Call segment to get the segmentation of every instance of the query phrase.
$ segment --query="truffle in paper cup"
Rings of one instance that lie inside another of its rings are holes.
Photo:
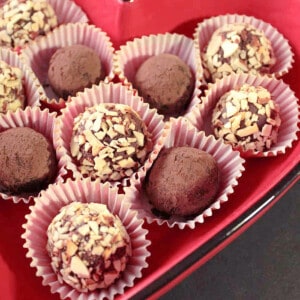
[[[24,107],[28,106],[32,107],[36,106],[40,106],[40,101],[46,99],[46,94],[39,81],[35,75],[32,71],[20,58],[16,53],[10,50],[5,48],[0,48],[0,59],[9,65],[13,67],[17,67],[22,71],[22,75],[23,85],[25,96],[25,100]]]
[[[200,56],[196,57],[193,44],[193,40],[183,35],[166,33],[167,34],[163,34],[144,36],[133,40],[120,47],[120,50],[116,51],[115,58],[114,71],[124,85],[128,86],[131,89],[135,89],[134,83],[135,75],[140,66],[149,58],[164,53],[172,54],[177,56],[189,67],[195,81],[194,88],[186,109],[179,115],[183,115],[191,110],[193,106],[199,103],[199,96],[201,93],[200,87],[202,83],[203,70],[200,62],[197,67],[196,59],[200,59]]]
[[[62,113],[55,125],[55,146],[63,157],[67,169],[71,170],[74,178],[81,178],[85,176],[79,170],[76,161],[72,158],[71,151],[71,146],[74,123],[74,119],[79,115],[88,109],[102,103],[111,104],[123,104],[129,106],[134,112],[138,114],[140,118],[145,125],[147,131],[150,135],[150,139],[152,144],[152,148],[148,153],[144,162],[137,170],[130,174],[119,180],[118,179],[110,181],[113,184],[129,185],[129,181],[134,181],[143,175],[150,166],[153,160],[156,156],[162,144],[160,139],[164,126],[163,117],[157,114],[155,109],[150,109],[149,105],[143,102],[140,97],[136,96],[133,92],[120,84],[106,83],[101,82],[98,86],[94,85],[91,89],[86,89],[83,93],[78,93],[77,97],[73,97],[71,101],[67,103],[66,108],[62,109]],[[100,154],[96,154],[94,158],[95,165],[96,167],[96,159],[98,160]]]
[[[24,127],[28,127],[43,135],[49,142],[51,144],[53,144],[53,135],[54,123],[56,114],[52,113],[50,114],[48,110],[41,110],[37,107],[32,108],[28,107],[24,110],[19,109],[15,112],[9,112],[6,114],[1,116],[0,121],[0,132],[3,132],[9,129],[13,128]],[[6,193],[2,192],[0,195],[2,199],[6,200],[10,200],[16,203],[22,201],[27,204],[37,194],[31,194],[29,193],[17,195],[13,195]],[[55,176],[51,183],[55,182],[55,183],[63,181],[63,177],[66,173],[61,157],[54,147],[56,158],[57,163]],[[23,145],[20,145],[21,150]],[[31,159],[35,159],[34,157]],[[20,168],[20,172],[22,171]]]
[[[0,9],[0,13],[2,21],[0,26],[1,36],[0,43],[2,47],[7,47],[12,48],[17,51],[19,51],[26,47],[30,43],[38,39],[60,25],[67,23],[88,22],[87,17],[80,7],[76,5],[73,1],[68,0],[64,1],[52,0],[46,1],[26,0],[12,0],[6,2]]]
[[[49,83],[48,74],[49,63],[51,58],[55,51],[63,47],[79,44],[86,46],[94,50],[100,58],[105,75],[104,81],[108,82],[112,80],[114,76],[113,69],[113,57],[114,49],[110,40],[106,33],[92,25],[84,23],[79,23],[71,24],[72,23],[62,25],[37,41],[30,44],[27,48],[23,50],[21,55],[24,60],[31,68],[45,89],[49,102],[57,103],[57,101],[61,103],[61,107],[64,107],[64,104],[60,97],[56,95]]]
[[[271,145],[269,149],[264,151],[250,150],[244,149],[240,147],[235,148],[240,151],[243,157],[262,157],[275,156],[279,154],[284,154],[288,148],[291,148],[293,141],[297,140],[297,136],[299,117],[299,107],[298,100],[293,92],[288,85],[281,80],[273,78],[243,74],[238,75],[232,74],[234,75],[227,76],[213,84],[210,84],[208,89],[202,99],[202,104],[195,107],[194,111],[187,116],[187,119],[199,130],[204,130],[206,135],[213,134],[212,123],[212,114],[215,107],[221,96],[227,92],[235,88],[240,87],[244,84],[252,85],[256,87],[260,86],[268,90],[271,94],[271,98],[279,108],[279,116],[281,120],[281,124],[279,126],[277,136],[277,141]]]
[[[206,80],[210,81],[210,76],[209,72],[205,66],[205,63],[203,57],[204,52],[214,32],[222,26],[235,23],[238,24],[248,24],[263,32],[266,37],[271,43],[271,47],[274,53],[275,63],[270,69],[270,76],[281,77],[289,71],[294,60],[291,48],[288,42],[278,30],[271,25],[261,20],[251,16],[232,14],[218,16],[209,18],[199,23],[196,28],[194,34],[194,39],[197,56],[201,56]],[[242,71],[243,68],[239,70]]]
[[[217,140],[211,135],[206,137],[204,132],[199,132],[184,118],[179,118],[171,120],[168,130],[166,127],[167,135],[164,141],[164,148],[178,147],[185,146],[192,147],[206,152],[213,156],[218,166],[220,173],[220,180],[218,192],[213,203],[203,211],[194,217],[188,218],[173,216],[168,218],[164,218],[153,213],[153,207],[150,203],[149,197],[145,191],[145,186],[147,177],[141,181],[136,183],[135,186],[126,187],[125,192],[127,196],[127,200],[131,202],[132,209],[137,210],[139,218],[145,218],[148,223],[155,222],[160,225],[165,224],[170,228],[178,226],[180,229],[189,228],[194,229],[197,223],[205,223],[205,218],[213,215],[214,210],[220,209],[222,204],[228,201],[228,195],[232,193],[235,186],[238,185],[238,180],[244,170],[244,159],[241,158],[238,151],[233,151],[231,147],[224,144],[221,140]]]
[[[80,181],[73,181],[69,180],[65,183],[60,183],[56,185],[52,185],[45,191],[43,191],[39,197],[35,198],[35,204],[30,207],[31,212],[26,217],[27,221],[23,226],[25,233],[21,236],[25,241],[24,248],[28,249],[26,256],[32,259],[31,266],[36,268],[36,275],[42,277],[43,285],[49,285],[52,293],[58,293],[62,299],[66,298],[91,300],[92,299],[111,299],[118,295],[124,293],[125,287],[132,287],[136,278],[142,277],[142,269],[148,267],[146,260],[150,254],[147,248],[151,243],[146,238],[148,231],[142,227],[144,221],[137,218],[136,212],[131,210],[127,201],[123,201],[126,196],[119,194],[117,188],[112,188],[108,183],[104,184],[87,179]],[[67,284],[59,281],[57,276],[51,266],[51,260],[46,250],[47,240],[47,229],[52,220],[60,211],[58,210],[75,201],[85,203],[98,203],[105,204],[110,212],[114,215],[119,217],[129,236],[131,243],[132,253],[121,276],[110,287],[103,289],[98,289],[88,292],[79,292]]]

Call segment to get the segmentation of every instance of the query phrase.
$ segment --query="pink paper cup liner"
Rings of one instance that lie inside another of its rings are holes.
[[[200,88],[202,84],[203,72],[201,63],[196,64],[196,60],[200,60],[200,56],[196,57],[195,52],[194,44],[193,40],[183,35],[167,33],[163,34],[144,36],[133,40],[120,47],[120,50],[116,51],[114,62],[114,71],[124,85],[131,89],[134,89],[133,83],[136,72],[142,63],[150,57],[156,55],[163,53],[168,53],[176,55],[184,61],[189,67],[195,79],[195,84],[193,93],[191,97],[190,103],[186,111],[182,112],[182,116],[192,110],[193,106],[199,103],[199,99],[201,92]]]
[[[210,84],[208,89],[202,99],[202,104],[198,105],[187,117],[191,124],[199,130],[205,131],[206,135],[214,134],[211,126],[212,112],[214,108],[221,96],[230,90],[246,83],[255,86],[261,86],[265,88],[270,92],[273,99],[279,107],[279,112],[281,120],[281,124],[279,128],[276,144],[272,145],[270,149],[264,152],[248,150],[247,151],[237,148],[243,157],[266,157],[275,156],[285,153],[287,149],[292,147],[292,143],[298,139],[297,135],[299,120],[299,103],[294,93],[287,84],[280,79],[277,79],[264,76],[258,76],[243,74],[237,75],[233,74],[216,81],[216,83]]]
[[[212,155],[215,159],[221,173],[221,180],[219,190],[214,202],[201,213],[192,219],[187,219],[180,217],[173,216],[168,219],[163,219],[152,213],[153,207],[150,203],[149,198],[144,189],[144,182],[140,181],[134,186],[126,187],[125,191],[128,201],[130,201],[133,209],[137,211],[140,218],[144,218],[149,223],[155,222],[159,225],[166,224],[169,228],[177,227],[181,229],[187,228],[194,229],[197,223],[204,223],[206,218],[212,216],[215,210],[220,209],[222,204],[228,201],[228,195],[233,193],[234,187],[238,185],[238,180],[242,173],[245,169],[243,165],[245,161],[240,155],[238,151],[233,151],[231,147],[224,144],[221,140],[217,140],[212,136],[205,136],[205,132],[200,132],[195,128],[184,118],[172,119],[167,129],[167,135],[164,141],[164,148],[183,146],[187,146],[199,149]]]
[[[37,107],[32,108],[28,107],[24,110],[19,109],[15,112],[9,112],[6,114],[1,116],[0,121],[0,133],[8,129],[18,127],[29,127],[42,134],[53,144],[53,132],[56,113],[51,113],[47,110],[41,110]],[[0,193],[0,197],[5,200],[9,200],[15,203],[19,203],[21,200],[25,203],[29,203],[36,195],[30,195],[25,197],[21,195],[11,195],[4,193]],[[59,154],[54,147],[56,153],[57,163],[57,173],[53,183],[55,183],[63,181],[63,177],[66,173],[63,163],[62,158]]]
[[[26,101],[25,102],[25,107],[28,106],[32,107],[36,106],[40,106],[40,101],[46,99],[46,95],[44,90],[39,81],[35,75],[32,71],[22,60],[15,52],[6,48],[0,48],[0,60],[4,61],[11,66],[16,67],[22,70],[23,76],[23,83],[25,94]]]
[[[46,101],[56,103],[61,101],[52,89],[48,81],[48,70],[51,57],[57,49],[76,44],[81,44],[91,48],[99,55],[106,75],[103,82],[111,82],[114,76],[113,69],[113,57],[114,49],[110,40],[106,33],[92,25],[84,23],[77,23],[62,25],[52,31],[45,36],[27,46],[23,51],[21,55],[26,64],[28,64],[44,87],[48,100]]]
[[[84,92],[78,93],[77,97],[73,97],[71,101],[67,103],[66,108],[62,110],[62,114],[58,119],[55,125],[55,145],[63,159],[67,169],[71,171],[74,178],[79,179],[83,177],[71,156],[70,149],[70,143],[72,134],[74,119],[76,116],[85,111],[86,107],[91,107],[101,103],[119,103],[128,105],[136,112],[137,112],[145,124],[149,133],[151,134],[153,146],[152,151],[149,153],[144,165],[139,168],[137,172],[133,173],[131,177],[125,178],[121,181],[111,182],[112,185],[119,185],[120,183],[124,186],[136,181],[141,177],[145,176],[146,172],[150,167],[153,161],[156,157],[162,145],[161,137],[163,132],[164,127],[163,116],[157,114],[156,109],[150,109],[149,105],[143,102],[140,97],[134,95],[133,91],[129,90],[118,82],[118,84],[108,83],[108,84],[101,82],[98,86],[94,86],[90,89],[86,89]]]
[[[256,28],[264,32],[265,36],[269,39],[273,48],[276,61],[275,65],[271,68],[271,72],[270,76],[278,78],[281,77],[288,72],[291,68],[294,61],[294,55],[287,39],[275,28],[270,24],[263,21],[252,16],[241,15],[237,14],[227,14],[209,18],[199,23],[195,29],[194,34],[194,39],[196,51],[196,55],[201,57],[203,52],[215,30],[226,24],[235,23],[247,23],[252,25]]]
[[[89,22],[89,20],[87,16],[81,8],[81,7],[77,5],[74,1],[70,0],[66,0],[62,1],[58,0],[46,0],[50,3],[54,10],[56,14],[58,21],[59,25],[63,24],[74,23],[85,23]]]
[[[42,192],[40,196],[35,199],[35,204],[30,207],[31,212],[26,217],[27,221],[23,226],[25,233],[21,236],[25,241],[24,246],[27,250],[26,256],[32,260],[30,266],[36,269],[36,276],[41,277],[43,286],[50,286],[51,293],[58,293],[62,300],[66,298],[86,300],[99,299],[112,299],[118,294],[123,294],[126,287],[132,287],[136,279],[142,277],[142,269],[148,267],[146,260],[150,253],[147,248],[151,243],[146,237],[148,231],[142,227],[144,221],[137,218],[137,213],[131,210],[127,201],[123,201],[125,196],[118,193],[117,188],[112,188],[108,183],[102,184],[96,181],[92,182],[88,179],[80,181],[75,181],[67,180],[67,182],[49,186],[47,190]],[[77,291],[70,286],[59,282],[57,276],[50,265],[51,261],[46,249],[47,239],[47,229],[52,220],[58,213],[61,208],[74,201],[79,201],[83,203],[88,203],[93,202],[105,204],[112,213],[120,218],[130,238],[132,247],[132,255],[128,262],[125,270],[117,281],[107,289],[100,289],[87,293],[82,293]]]

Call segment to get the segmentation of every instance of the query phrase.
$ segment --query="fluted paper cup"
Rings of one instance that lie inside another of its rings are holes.
[[[238,75],[233,74],[225,77],[213,84],[210,84],[208,89],[202,99],[202,104],[198,105],[186,118],[199,130],[205,131],[206,135],[213,134],[212,125],[212,113],[214,108],[221,96],[230,90],[242,85],[246,83],[255,86],[261,86],[269,91],[273,100],[279,107],[279,114],[281,121],[277,136],[277,142],[273,144],[269,150],[262,152],[261,151],[245,150],[239,148],[235,148],[240,151],[243,157],[264,157],[275,156],[285,153],[287,149],[292,147],[292,143],[297,140],[297,133],[299,129],[299,103],[294,93],[287,84],[280,79],[277,79],[264,76],[257,76],[244,74]]]
[[[180,229],[189,228],[193,229],[199,223],[204,223],[206,218],[212,216],[215,210],[221,209],[222,204],[228,201],[229,194],[233,193],[234,187],[238,185],[238,179],[241,177],[244,170],[244,159],[240,155],[238,151],[233,151],[231,147],[225,144],[220,140],[216,140],[212,135],[207,136],[202,132],[197,131],[185,118],[179,118],[177,119],[172,119],[167,129],[167,135],[164,141],[164,148],[187,146],[199,149],[212,155],[216,161],[220,172],[220,182],[219,189],[214,201],[210,206],[193,218],[185,218],[176,216],[172,216],[166,219],[156,215],[153,212],[153,206],[150,202],[150,198],[145,191],[145,179],[135,184],[135,186],[126,187],[125,192],[127,196],[127,200],[131,202],[132,208],[138,212],[138,216],[145,219],[149,223],[155,222],[160,225],[166,224],[169,228],[177,227]]]
[[[32,260],[30,266],[36,269],[36,276],[42,277],[42,284],[50,287],[52,293],[58,293],[62,300],[66,298],[86,300],[100,299],[112,299],[116,296],[124,293],[125,287],[132,287],[136,279],[142,277],[142,270],[148,266],[146,259],[151,255],[147,249],[151,242],[146,237],[148,231],[142,227],[144,221],[137,218],[136,212],[130,210],[129,204],[122,199],[127,196],[119,194],[117,188],[112,188],[108,183],[104,184],[95,181],[91,182],[88,178],[84,180],[76,181],[67,180],[67,182],[49,186],[47,190],[42,192],[40,196],[35,199],[35,204],[30,207],[31,212],[26,217],[26,222],[23,226],[25,233],[21,236],[25,240],[24,247],[27,251],[26,256]],[[105,289],[98,289],[94,291],[83,293],[76,290],[67,284],[59,282],[56,274],[51,267],[51,260],[46,250],[47,238],[47,229],[52,220],[58,213],[60,209],[74,201],[78,201],[84,203],[90,203],[92,202],[105,204],[110,212],[119,217],[125,228],[131,240],[132,254],[120,278],[109,287]]]
[[[36,106],[40,106],[42,101],[46,99],[46,95],[44,90],[39,81],[35,75],[32,71],[20,58],[16,53],[6,48],[0,48],[0,60],[4,61],[9,65],[21,69],[23,77],[23,83],[25,95],[25,107],[28,106],[32,107]]]
[[[0,121],[0,133],[8,129],[18,127],[27,127],[31,128],[40,133],[47,138],[49,142],[53,144],[53,132],[56,113],[51,113],[47,110],[41,110],[37,107],[32,108],[28,107],[24,110],[19,109],[15,112],[9,112],[6,114],[1,116]],[[36,194],[30,195],[12,195],[5,193],[0,193],[0,197],[5,200],[9,200],[15,203],[22,201],[27,204],[31,200],[36,196]],[[63,176],[67,174],[63,164],[62,158],[54,147],[56,155],[57,163],[57,169],[56,176],[53,183],[62,182],[63,180]]]
[[[63,109],[65,102],[57,96],[49,84],[48,75],[49,62],[52,56],[57,49],[68,46],[78,44],[84,45],[94,50],[98,55],[100,59],[106,75],[103,82],[109,82],[114,78],[113,67],[113,57],[114,49],[110,40],[106,33],[92,25],[84,23],[78,23],[72,24],[62,25],[44,37],[35,42],[30,44],[27,48],[23,50],[21,55],[25,63],[29,65],[43,86],[47,94],[48,102],[55,104],[60,103]]]
[[[93,86],[91,89],[87,89],[83,92],[79,93],[77,97],[73,97],[71,101],[67,103],[66,108],[62,110],[62,114],[58,119],[55,126],[55,145],[62,157],[63,155],[66,168],[71,171],[74,178],[82,178],[82,175],[78,169],[76,164],[71,155],[70,148],[74,119],[76,116],[85,111],[86,108],[94,106],[101,103],[119,103],[128,105],[136,112],[137,112],[145,124],[147,129],[151,136],[151,140],[153,145],[152,150],[148,155],[143,165],[138,170],[129,177],[125,178],[121,181],[112,182],[113,185],[121,184],[125,186],[141,177],[143,177],[157,155],[162,145],[160,139],[163,132],[164,124],[162,116],[157,114],[156,109],[150,109],[149,105],[143,102],[140,97],[136,96],[133,92],[120,84],[107,83],[101,83],[97,86]]]
[[[281,77],[288,72],[291,68],[294,61],[294,55],[287,39],[275,28],[270,24],[263,21],[252,16],[243,15],[235,14],[225,14],[227,15],[222,15],[208,18],[198,24],[195,29],[194,35],[194,39],[196,51],[196,55],[200,58],[203,54],[204,50],[208,43],[212,35],[217,29],[226,24],[237,23],[247,23],[264,32],[265,36],[270,40],[274,53],[276,59],[276,63],[271,68],[271,72],[269,75],[277,78]],[[207,70],[204,70],[204,74],[208,72]],[[206,79],[210,76],[205,75]]]
[[[56,14],[58,21],[59,25],[63,24],[74,23],[85,23],[89,22],[89,20],[87,16],[83,10],[82,11],[81,7],[76,4],[75,1],[69,0],[59,1],[61,0],[47,0],[52,6]]]
[[[193,75],[195,81],[193,94],[192,95],[187,109],[180,114],[183,115],[187,113],[198,103],[201,92],[200,88],[202,84],[203,75],[203,71],[201,63],[196,64],[196,60],[200,60],[200,56],[196,57],[193,42],[193,40],[183,35],[167,33],[163,34],[144,36],[133,40],[120,47],[120,50],[116,51],[115,58],[114,71],[124,85],[131,89],[134,89],[134,78],[137,71],[141,64],[150,57],[156,55],[163,53],[168,53],[176,55],[188,65]]]

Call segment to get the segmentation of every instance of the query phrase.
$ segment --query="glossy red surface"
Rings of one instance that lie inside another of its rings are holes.
[[[300,95],[300,42],[298,35],[300,28],[299,14],[300,10],[300,2],[296,0],[287,2],[274,0],[236,1],[222,0],[217,2],[208,0],[201,1],[195,0],[163,0],[157,1],[137,0],[132,3],[122,3],[118,0],[75,0],[80,5],[93,23],[109,33],[116,48],[126,40],[143,34],[162,33],[167,31],[183,33],[191,37],[197,23],[210,16],[228,13],[235,13],[251,15],[270,23],[275,27],[289,40],[295,55],[295,62],[290,73],[284,76],[283,80],[290,85],[299,99]],[[285,155],[271,158],[247,159],[245,166],[246,170],[240,179],[234,193],[229,196],[229,201],[211,217],[207,218],[204,224],[198,224],[194,230],[187,229],[181,230],[174,228],[170,229],[166,226],[146,225],[149,230],[149,239],[153,242],[149,249],[152,254],[148,260],[149,268],[145,269],[141,279],[136,280],[134,287],[126,289],[126,293],[117,299],[128,299],[144,288],[214,236],[255,204],[273,187],[291,171],[293,167],[299,163],[300,149],[300,142],[293,142],[293,149],[288,149]],[[30,267],[30,259],[25,258],[24,242],[20,237],[23,232],[21,225],[26,221],[24,217],[29,211],[27,204],[14,204],[8,201],[2,201],[0,212],[0,299],[46,299],[59,299],[57,294],[51,294],[49,287],[42,286],[41,278],[35,276],[35,269]]]

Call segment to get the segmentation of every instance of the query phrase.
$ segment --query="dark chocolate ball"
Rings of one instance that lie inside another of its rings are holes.
[[[97,53],[92,49],[84,45],[75,45],[67,46],[57,50],[52,56],[49,63],[48,73],[48,77],[50,85],[56,94],[60,97],[66,99],[70,96],[75,96],[78,92],[90,87],[94,84],[98,84],[104,77],[104,70],[100,59]]]
[[[135,76],[134,82],[134,86],[138,91],[140,96],[144,98],[144,100],[150,104],[150,106],[157,109],[159,113],[166,115],[175,116],[180,114],[187,108],[193,92],[194,86],[193,76],[188,65],[176,55],[165,53],[153,56],[146,60],[139,68]]]
[[[12,128],[0,133],[0,166],[1,170],[0,175],[0,190],[3,192],[16,195],[26,193],[34,193],[38,192],[52,182],[57,170],[57,164],[55,152],[51,143],[40,133],[28,127],[18,127],[16,128]]]
[[[163,149],[154,163],[147,177],[146,184],[146,191],[149,197],[150,201],[158,211],[169,215],[184,216],[191,216],[199,213],[211,204],[214,200],[219,188],[219,171],[218,166],[213,156],[208,153],[198,149],[190,147],[171,147],[173,148]]]

